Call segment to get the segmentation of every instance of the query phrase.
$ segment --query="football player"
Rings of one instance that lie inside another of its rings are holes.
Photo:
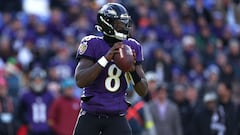
[[[38,67],[36,67],[31,71],[29,76],[30,78],[29,87],[21,96],[19,102],[18,117],[20,120],[21,124],[25,125],[26,126],[28,131],[27,131],[29,135],[52,135],[51,130],[48,124],[47,113],[48,115],[49,108],[51,104],[54,99],[53,95],[46,88],[46,78],[47,76],[46,71]]]
[[[81,88],[85,88],[81,98],[82,102],[82,109],[75,127],[74,135],[96,135],[100,134],[107,135],[131,135],[131,130],[127,121],[124,117],[129,104],[126,100],[126,90],[129,83],[134,84],[135,91],[141,96],[145,96],[147,92],[147,84],[141,64],[143,58],[141,45],[135,40],[129,37],[130,23],[131,19],[125,7],[117,3],[109,3],[104,5],[99,11],[97,15],[97,30],[103,33],[103,37],[95,36],[92,35],[84,37],[81,42],[78,49],[77,56],[78,64],[75,71],[75,77],[77,85]],[[119,48],[123,48],[123,44],[130,46],[135,54],[136,63],[132,65],[132,67],[129,72],[125,73],[117,67],[113,60],[115,54],[119,53]],[[132,79],[125,79],[130,78]]]

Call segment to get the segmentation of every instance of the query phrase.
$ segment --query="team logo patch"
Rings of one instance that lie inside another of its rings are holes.
[[[88,45],[86,43],[82,43],[82,45],[81,43],[78,49],[80,55],[84,54],[87,49]]]

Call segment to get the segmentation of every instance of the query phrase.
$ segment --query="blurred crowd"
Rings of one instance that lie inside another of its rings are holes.
[[[33,0],[0,0],[0,135],[24,135],[28,134],[35,135],[71,135],[77,115],[80,109],[79,102],[82,90],[76,87],[73,80],[74,69],[76,65],[75,56],[80,41],[84,36],[92,34],[101,35],[95,28],[97,11],[105,2],[118,2],[123,4],[128,10],[133,22],[131,35],[141,43],[145,60],[142,64],[145,71],[149,87],[149,94],[142,100],[128,89],[128,99],[133,102],[126,116],[129,121],[135,135],[147,134],[154,135],[240,135],[240,111],[239,107],[240,99],[240,0],[113,0],[43,0],[39,1]]]

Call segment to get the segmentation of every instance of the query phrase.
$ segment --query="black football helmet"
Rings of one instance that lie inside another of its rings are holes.
[[[104,5],[103,6],[99,11],[97,15],[97,22],[98,24],[96,26],[97,30],[101,32],[105,35],[111,37],[112,37],[118,40],[124,40],[128,38],[130,23],[131,25],[131,17],[129,16],[127,11],[125,7],[120,4],[116,3],[108,3]]]

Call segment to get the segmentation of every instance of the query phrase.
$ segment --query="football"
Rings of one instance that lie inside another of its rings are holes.
[[[115,54],[113,59],[115,64],[116,64],[118,68],[125,72],[128,72],[130,69],[132,65],[135,62],[132,49],[127,45],[123,45],[123,48],[119,48],[119,54]]]

